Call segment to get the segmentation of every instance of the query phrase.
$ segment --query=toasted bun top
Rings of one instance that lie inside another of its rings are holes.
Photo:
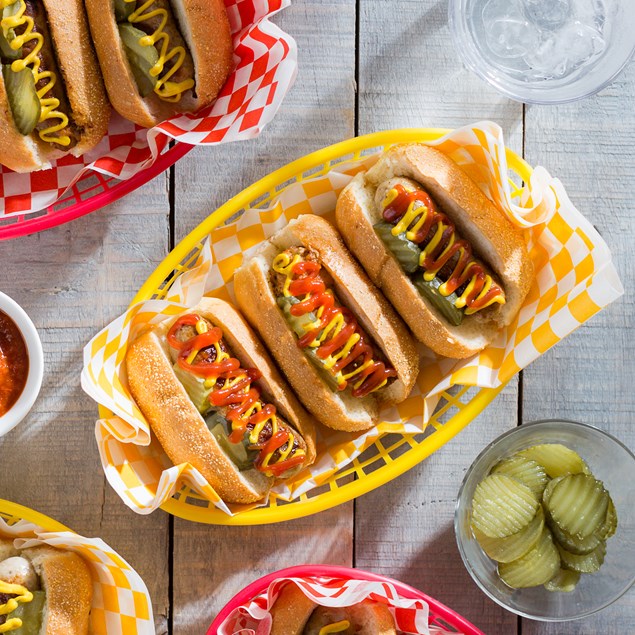
[[[81,557],[72,552],[47,546],[39,546],[20,550],[13,548],[13,541],[0,538],[0,562],[8,557],[19,556],[30,561],[39,579],[39,583],[35,588],[43,588],[46,593],[46,601],[43,611],[40,635],[87,635],[89,626],[89,617],[92,605],[93,593],[92,578],[87,564]]]
[[[320,262],[333,279],[335,290],[342,303],[353,311],[360,325],[368,334],[399,374],[397,379],[386,388],[379,391],[382,400],[391,403],[397,403],[406,398],[415,382],[418,372],[418,354],[414,343],[404,324],[386,300],[372,284],[345,246],[337,230],[322,217],[307,213],[290,222],[284,230],[273,239],[277,247],[284,248],[298,244],[312,248],[319,253]]]
[[[166,28],[176,36],[176,29],[181,34],[194,62],[194,91],[186,91],[178,102],[167,102],[153,92],[144,98],[140,95],[118,31],[112,0],[108,12],[104,13],[104,0],[85,0],[93,38],[112,105],[122,116],[144,127],[152,127],[177,114],[197,111],[213,102],[223,86],[233,67],[233,45],[230,27],[223,0],[169,0],[176,23],[169,23]]]
[[[52,41],[44,44],[53,48],[58,61],[58,69],[61,76],[57,81],[63,81],[70,108],[69,119],[79,132],[79,141],[69,152],[77,157],[96,146],[107,132],[111,111],[96,58],[92,47],[83,3],[79,0],[43,0]],[[0,74],[0,163],[18,172],[28,172],[51,167],[51,162],[67,153],[39,139],[37,132],[23,136],[15,126],[3,79]]]
[[[393,177],[400,176],[412,179],[422,185],[444,212],[448,214],[456,224],[459,231],[474,247],[476,252],[499,276],[505,288],[506,303],[501,307],[499,325],[508,325],[518,312],[533,282],[533,267],[522,232],[487,198],[476,184],[460,168],[456,163],[439,151],[423,144],[405,144],[391,147],[366,174],[365,183],[375,189],[383,182]]]
[[[96,145],[106,133],[110,119],[111,111],[100,70],[93,48],[89,32],[85,9],[82,0],[43,0],[52,39],[72,113],[72,120],[81,133],[80,141],[72,150],[72,154],[79,156]]]
[[[367,600],[354,605],[345,607],[334,607],[318,606],[313,612],[307,624],[302,632],[303,635],[319,635],[321,629],[325,626],[345,620],[349,622],[349,627],[340,633],[343,635],[396,635],[395,622],[387,606],[381,603]]]
[[[469,357],[487,346],[502,327],[510,324],[519,311],[533,281],[533,268],[522,232],[505,217],[487,198],[478,187],[454,162],[438,151],[422,144],[408,144],[390,148],[367,173],[359,173],[344,189],[338,199],[336,213],[337,224],[348,245],[362,263],[371,279],[387,296],[419,340],[438,354],[455,358]],[[440,209],[452,219],[459,235],[467,240],[474,248],[476,258],[482,262],[505,292],[506,304],[492,306],[464,318],[459,326],[452,326],[432,304],[424,300],[393,254],[374,230],[374,225],[383,219],[380,203],[386,190],[395,182],[413,183],[429,193]]]
[[[180,31],[186,42],[195,64],[196,101],[192,108],[199,109],[209,104],[217,97],[233,67],[233,45],[229,22],[223,0],[172,0],[172,7],[179,24]]]
[[[87,635],[93,593],[91,576],[88,567],[82,558],[74,553],[44,546],[21,550],[23,554],[30,560],[41,579],[47,594],[47,599],[43,624],[43,634],[48,635]]]
[[[263,387],[263,399],[271,399],[281,416],[301,434],[306,444],[307,459],[306,464],[313,464],[316,455],[315,442],[315,422],[312,416],[307,413],[289,388],[277,369],[266,350],[238,311],[228,303],[217,298],[203,298],[197,306],[199,312],[204,316],[210,317],[212,322],[223,330],[223,336],[234,356],[240,361],[244,368],[256,368],[263,374],[258,383]]]
[[[143,334],[129,346],[126,357],[129,384],[132,395],[150,424],[155,435],[169,457],[176,464],[189,463],[200,472],[224,500],[230,502],[247,503],[262,499],[274,480],[255,469],[240,472],[219,445],[181,383],[173,372],[166,335],[179,316],[164,322]],[[313,419],[302,409],[282,380],[263,348],[237,311],[229,304],[219,299],[203,298],[199,304],[181,314],[197,313],[220,328],[232,354],[239,360],[243,368],[257,368],[263,375],[257,383],[262,389],[262,398],[273,403],[282,417],[303,436],[297,441],[306,452],[305,466],[312,463],[315,457],[315,433]]]
[[[270,635],[301,635],[305,626],[317,604],[308,598],[294,582],[288,582],[283,588],[275,603],[270,610],[272,618],[272,623]]]

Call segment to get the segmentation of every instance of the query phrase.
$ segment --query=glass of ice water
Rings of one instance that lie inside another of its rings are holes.
[[[635,0],[449,0],[449,21],[455,44],[465,64],[505,95],[522,102],[547,104],[573,101],[593,94],[610,84],[626,65],[635,51]]]

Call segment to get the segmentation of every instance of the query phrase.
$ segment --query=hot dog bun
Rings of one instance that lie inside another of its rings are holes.
[[[337,203],[336,216],[337,224],[348,246],[364,267],[370,278],[385,294],[419,340],[440,355],[456,358],[469,357],[488,345],[500,329],[511,323],[520,309],[533,281],[533,268],[522,233],[489,200],[472,180],[452,161],[439,151],[422,144],[407,144],[393,147],[381,156],[377,163],[365,173],[357,175],[341,194]],[[421,296],[394,256],[374,230],[374,225],[383,218],[375,197],[382,185],[396,177],[404,177],[422,186],[441,210],[453,221],[463,237],[474,247],[478,256],[501,282],[506,298],[505,304],[490,307],[466,317],[459,326],[452,325]]]
[[[306,596],[294,582],[288,582],[283,588],[274,604],[270,610],[272,618],[272,623],[270,635],[291,635],[302,634],[304,628],[314,610],[318,605]]]
[[[263,499],[274,480],[255,469],[240,471],[221,448],[183,386],[174,373],[169,355],[166,335],[178,316],[148,331],[132,343],[128,350],[126,359],[130,391],[169,458],[176,464],[189,463],[199,471],[226,502],[247,503]],[[315,457],[315,433],[313,420],[304,410],[277,371],[267,353],[237,311],[226,302],[213,298],[205,298],[197,305],[184,313],[197,313],[222,329],[224,339],[235,357],[240,361],[243,368],[255,368],[263,374],[257,384],[263,389],[263,396],[273,403],[282,417],[302,435],[306,458],[304,465],[312,464]]]
[[[168,101],[162,98],[154,91],[142,98],[120,35],[112,0],[105,3],[101,0],[85,0],[94,42],[112,105],[122,116],[144,127],[152,127],[165,120],[178,114],[195,112],[212,103],[225,83],[233,65],[233,46],[230,28],[223,0],[155,0],[154,8],[164,8],[170,13],[163,31],[169,36],[170,51],[175,46],[184,47],[186,54],[185,66],[189,69],[193,66],[194,89],[185,90],[178,101]],[[148,31],[150,22],[134,22],[142,30]],[[147,0],[137,0],[136,7],[141,8],[145,6]]]
[[[0,73],[0,163],[17,172],[29,172],[51,167],[51,162],[69,153],[75,156],[80,156],[97,145],[106,133],[111,112],[98,63],[91,44],[84,6],[81,0],[37,0],[45,9],[50,38],[43,41],[43,47],[53,50],[58,62],[59,75],[55,82],[63,87],[71,110],[66,113],[78,136],[77,143],[67,151],[56,145],[41,140],[36,130],[27,135],[21,134],[14,120],[3,76]]]
[[[239,306],[253,327],[258,331],[307,409],[323,424],[338,430],[353,431],[368,429],[376,423],[380,405],[402,402],[411,391],[418,373],[418,355],[414,344],[405,326],[380,293],[371,285],[366,276],[347,250],[335,228],[320,216],[304,215],[291,222],[262,246],[254,256],[245,261],[235,274],[234,287]],[[335,391],[327,386],[320,371],[309,361],[298,345],[296,336],[278,306],[269,279],[273,260],[281,251],[294,246],[308,247],[318,253],[320,262],[333,279],[334,289],[342,304],[350,309],[362,327],[397,372],[397,379],[380,390],[360,398],[353,397],[348,391]]]
[[[347,607],[327,607],[318,605],[304,595],[296,584],[289,582],[282,590],[270,611],[272,618],[272,626],[270,635],[319,635],[321,629],[326,626],[347,620],[350,625],[344,630],[337,631],[342,635],[396,635],[396,629],[394,619],[387,606],[378,602],[366,601]]]
[[[46,594],[42,617],[42,626],[39,635],[87,635],[88,625],[93,596],[92,579],[87,565],[81,557],[72,552],[45,546],[41,546],[20,550],[14,549],[11,541],[0,539],[0,567],[2,567],[2,553],[7,554],[15,563],[9,568],[16,571],[11,580],[5,579],[0,574],[0,581],[21,585],[31,591],[44,590]]]

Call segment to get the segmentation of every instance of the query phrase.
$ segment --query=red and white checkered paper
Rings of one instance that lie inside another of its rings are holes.
[[[290,0],[225,0],[233,36],[235,68],[215,102],[195,115],[180,115],[149,130],[141,128],[114,113],[107,134],[97,147],[82,157],[66,156],[54,163],[51,169],[20,175],[0,165],[0,220],[11,216],[32,214],[53,205],[75,183],[92,170],[122,180],[129,179],[154,163],[167,148],[171,139],[193,145],[212,145],[256,137],[273,118],[295,78],[297,70],[297,52],[295,40],[267,19],[290,4]]]
[[[323,577],[308,577],[306,578],[279,578],[272,582],[267,590],[246,604],[236,608],[220,626],[217,631],[218,635],[266,635],[270,633],[272,619],[269,610],[274,604],[282,589],[287,583],[296,584],[303,593],[317,604],[329,607],[344,607],[356,604],[366,599],[384,603],[389,607],[400,635],[457,635],[455,631],[451,632],[433,624],[428,604],[423,599],[408,599],[400,596],[392,583],[361,580],[347,580]]]

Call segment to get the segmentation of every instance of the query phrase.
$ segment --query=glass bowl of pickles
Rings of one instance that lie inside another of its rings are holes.
[[[570,421],[551,420],[524,424],[505,433],[484,449],[467,471],[458,496],[455,517],[455,529],[458,547],[464,563],[475,582],[489,597],[508,610],[531,619],[556,622],[582,618],[603,609],[621,597],[635,582],[635,475],[635,455],[615,438],[595,427]]]

